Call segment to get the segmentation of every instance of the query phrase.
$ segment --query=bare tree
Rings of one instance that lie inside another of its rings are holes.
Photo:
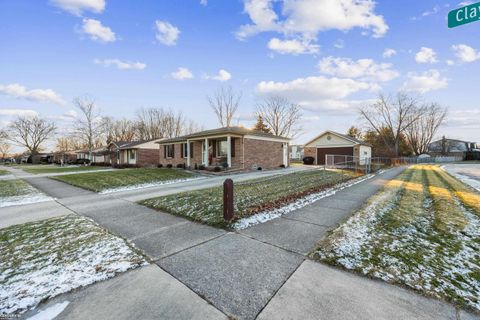
[[[20,116],[10,124],[7,139],[26,148],[32,156],[38,154],[41,149],[42,144],[50,138],[55,132],[56,128],[55,124],[37,116],[31,117]]]
[[[223,127],[229,127],[232,125],[232,121],[236,111],[237,111],[241,97],[241,93],[235,93],[230,85],[227,87],[221,87],[211,96],[207,97],[210,106],[216,115],[218,119],[219,124]]]
[[[106,142],[108,143],[112,141],[131,141],[135,140],[135,134],[136,136],[135,128],[136,130],[135,124],[136,125],[134,121],[127,119],[122,119],[116,120],[111,117],[102,117],[102,124]]]
[[[261,117],[273,134],[279,136],[294,137],[301,131],[300,122],[302,115],[300,106],[291,102],[286,98],[278,96],[271,96],[258,103],[256,107],[256,113],[257,117]]]
[[[86,146],[83,141],[74,135],[69,135],[69,136],[57,138],[55,148],[56,151],[63,152],[72,151],[86,148]]]
[[[445,118],[447,113],[447,109],[443,108],[436,104],[432,103],[432,104],[425,106],[412,115],[416,120],[412,122],[412,125],[407,128],[405,132],[406,139],[408,144],[414,153],[418,155],[428,152],[428,147],[442,122]]]
[[[185,133],[186,129],[186,119],[181,112],[175,112],[171,109],[155,108],[147,108],[149,109],[141,108],[137,113],[137,120],[135,125],[136,135],[139,140],[149,140],[161,138],[170,138],[179,136]]]
[[[403,134],[417,121],[424,111],[417,99],[402,92],[397,94],[395,98],[380,95],[377,101],[371,105],[359,110],[360,114],[368,124],[368,126],[379,134],[384,141],[385,145],[390,147],[395,156],[399,156],[400,146],[400,142]],[[390,131],[393,139],[388,139],[383,133],[385,130]]]
[[[77,120],[75,127],[75,131],[79,138],[83,140],[87,148],[90,158],[93,149],[96,146],[102,132],[103,128],[101,120],[100,113],[95,103],[96,103],[94,98],[88,95],[83,95],[85,96],[74,98],[73,104],[80,110],[82,114],[81,118]]]
[[[8,155],[11,149],[11,145],[5,142],[1,142],[0,145],[0,154],[3,159]]]

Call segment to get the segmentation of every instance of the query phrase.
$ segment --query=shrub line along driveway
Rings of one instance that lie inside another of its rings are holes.
[[[306,318],[340,318],[453,319],[470,316],[445,303],[423,297],[401,288],[360,277],[307,260],[304,254],[308,252],[330,227],[335,225],[361,206],[364,201],[381,188],[386,181],[396,176],[403,168],[395,168],[371,179],[346,189],[286,216],[234,233],[199,224],[129,202],[141,198],[138,192],[107,196],[90,193],[76,196],[67,191],[64,198],[61,194],[63,183],[55,181],[59,199],[49,205],[61,206],[76,213],[90,217],[113,233],[128,239],[145,252],[155,264],[135,270],[76,292],[59,296],[37,309],[42,310],[65,299],[71,302],[59,318],[78,319],[97,317],[110,318],[223,318],[228,315],[239,319]],[[149,190],[156,195],[176,192],[180,189],[204,187],[209,184],[218,184],[226,177],[220,177]],[[16,215],[37,207],[33,205],[17,208]],[[152,196],[145,189],[143,198]],[[41,189],[46,185],[38,182],[37,187]]]

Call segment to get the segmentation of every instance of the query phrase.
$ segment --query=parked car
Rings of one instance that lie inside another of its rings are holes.
[[[315,159],[312,157],[308,156],[303,158],[303,163],[306,165],[311,165],[313,164]]]
[[[90,160],[88,159],[84,159],[80,158],[82,159],[77,159],[72,163],[77,164],[90,164]]]

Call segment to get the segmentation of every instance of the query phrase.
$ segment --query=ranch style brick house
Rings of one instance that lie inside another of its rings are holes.
[[[111,142],[107,147],[109,151],[108,155],[106,157],[105,161],[112,164],[129,165],[134,165],[144,167],[153,166],[157,166],[159,162],[159,155],[158,144],[155,143],[161,140],[156,138],[155,140],[143,141],[131,141],[133,142],[119,141]]]
[[[372,153],[372,149],[370,145],[364,142],[347,135],[342,134],[329,130],[322,133],[304,145],[304,155],[305,157],[309,156],[315,158],[314,164],[321,165],[325,165],[325,159],[327,154],[334,155],[340,155],[357,157],[361,160],[367,158],[371,158]]]
[[[162,140],[157,142],[160,146],[160,162],[163,166],[172,165],[172,166],[183,165],[187,167],[193,167],[202,165],[206,167],[213,167],[217,166],[234,169],[278,168],[282,166],[288,167],[289,163],[288,154],[290,139],[241,127],[225,127],[216,129],[203,131],[175,138]]]

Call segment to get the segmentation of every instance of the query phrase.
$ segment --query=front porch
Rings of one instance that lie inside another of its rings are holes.
[[[185,157],[187,160],[186,167],[192,167],[195,163],[191,162],[196,159],[199,163],[205,167],[220,167],[225,169],[242,168],[242,162],[240,158],[243,154],[240,149],[243,138],[239,136],[225,135],[221,136],[209,137],[193,139],[187,139],[187,143],[181,146],[185,149]],[[200,157],[192,157],[192,151],[195,155],[195,151],[191,148],[195,148],[200,151]]]

